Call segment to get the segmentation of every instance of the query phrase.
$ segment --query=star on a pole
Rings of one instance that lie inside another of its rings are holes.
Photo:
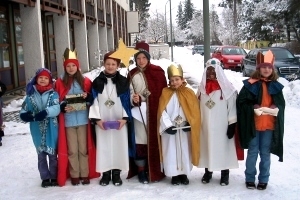
[[[127,48],[127,47],[124,43],[121,37],[118,44],[118,48],[117,51],[113,53],[110,57],[120,59],[123,64],[127,67],[129,67],[129,63],[130,57],[134,55],[134,54],[138,52],[138,50],[131,48]]]

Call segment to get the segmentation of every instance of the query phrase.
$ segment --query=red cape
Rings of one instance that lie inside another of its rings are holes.
[[[159,149],[157,135],[157,116],[158,104],[161,93],[163,88],[167,86],[167,83],[164,70],[160,67],[152,64],[149,64],[143,72],[146,79],[145,81],[151,94],[148,98],[147,111],[149,112],[147,113],[148,119],[147,124],[151,126],[147,126],[148,142],[147,146],[148,150],[148,165],[147,167],[149,171],[149,179],[151,182],[160,180],[166,176],[161,171]],[[131,178],[137,174],[137,170],[135,164],[131,161],[129,172],[127,178]],[[128,78],[132,79],[136,73],[140,72],[138,66],[129,72]]]
[[[69,173],[68,164],[68,155],[67,140],[66,136],[65,127],[64,113],[60,113],[58,118],[59,122],[58,148],[58,168],[57,181],[59,186],[64,186],[68,177],[70,177]],[[87,130],[87,145],[88,149],[89,167],[89,178],[95,178],[100,176],[100,174],[96,172],[96,152],[95,145],[92,138],[92,134],[91,127],[90,123],[88,123]],[[65,87],[61,79],[58,79],[55,84],[55,90],[58,92],[59,96],[59,100],[62,101],[67,93],[69,89]],[[84,91],[90,93],[91,87],[91,82],[88,78],[84,78]]]

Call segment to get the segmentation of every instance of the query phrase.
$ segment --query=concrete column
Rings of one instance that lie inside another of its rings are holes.
[[[43,42],[42,31],[41,13],[40,4],[40,0],[37,0],[35,7],[28,7],[30,6],[25,7],[25,6],[20,4],[20,13],[22,21],[22,33],[24,53],[25,71],[26,83],[35,75],[36,70],[44,66]]]
[[[66,48],[70,48],[70,42],[69,27],[69,23],[68,6],[67,0],[64,0],[64,5],[66,6],[66,10],[65,15],[61,15],[55,14],[53,16],[54,23],[55,41],[56,51],[57,67],[58,77],[62,74],[64,73],[63,60],[63,54]]]
[[[83,21],[74,20],[74,25],[75,39],[76,49],[78,54],[78,58],[79,60],[82,73],[87,72],[89,69],[88,47],[87,36],[87,28],[86,19],[81,20]],[[85,9],[85,6],[83,6],[83,7],[84,11]],[[85,10],[84,14],[86,16]]]
[[[95,57],[97,55],[98,57],[99,51],[99,45],[98,28],[98,23],[93,24],[89,23],[88,24],[88,42],[89,54],[89,58],[90,68],[92,68],[100,66],[100,60],[97,60]],[[96,55],[94,54],[96,53]]]
[[[107,33],[107,28],[106,26],[102,27],[103,26],[98,26],[99,40],[99,47],[102,53],[106,52],[107,50],[108,52],[108,48]]]

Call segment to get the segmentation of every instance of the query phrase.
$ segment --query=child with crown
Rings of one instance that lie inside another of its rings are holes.
[[[193,165],[198,165],[200,148],[199,144],[200,140],[200,110],[198,100],[193,90],[187,87],[183,77],[183,71],[180,65],[178,66],[172,64],[167,69],[169,81],[169,87],[165,87],[163,90],[159,100],[158,113],[157,117],[159,133],[158,137],[159,143],[160,156],[162,171],[164,170],[165,175],[171,177],[171,184],[176,185],[181,185],[179,184],[187,185],[189,184],[189,180],[187,176],[190,175]]]
[[[66,180],[70,175],[71,179],[71,184],[75,186],[81,184],[86,185],[90,183],[90,178],[94,178],[99,176],[99,174],[95,172],[95,146],[92,140],[90,123],[88,117],[88,107],[91,94],[91,80],[83,75],[80,70],[80,66],[76,51],[72,51],[66,47],[64,54],[64,74],[56,81],[55,88],[59,95],[60,107],[61,112],[59,116],[59,127],[58,150],[58,184],[61,186],[65,185]]]
[[[270,155],[271,153],[278,156],[281,163],[283,160],[283,146],[284,124],[284,118],[285,102],[282,90],[284,86],[278,82],[278,76],[274,67],[274,61],[275,59],[273,53],[269,50],[263,55],[260,51],[257,55],[256,60],[256,69],[249,79],[243,81],[243,86],[237,98],[237,119],[241,145],[243,149],[248,149],[247,154],[245,174],[245,184],[248,189],[266,190],[269,181],[271,160]],[[260,155],[259,171],[257,185],[255,182],[257,172],[256,165],[258,154]]]

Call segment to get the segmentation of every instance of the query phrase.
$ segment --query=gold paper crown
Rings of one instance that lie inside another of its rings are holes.
[[[168,79],[169,78],[173,76],[179,76],[183,77],[183,71],[181,65],[176,66],[173,64],[172,64],[168,67],[167,71],[168,75]]]
[[[76,49],[73,51],[68,48],[66,48],[63,56],[64,58],[63,59],[64,61],[70,59],[77,59],[77,53]]]

